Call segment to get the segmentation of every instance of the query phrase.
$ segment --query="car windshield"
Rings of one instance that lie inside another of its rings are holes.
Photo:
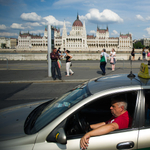
[[[56,100],[51,103],[45,107],[44,111],[43,109],[39,116],[36,120],[31,130],[30,128],[30,133],[35,133],[42,129],[44,127],[53,120],[70,108],[80,101],[86,98],[91,95],[88,89],[87,84],[83,84],[77,87],[65,94],[63,96]]]

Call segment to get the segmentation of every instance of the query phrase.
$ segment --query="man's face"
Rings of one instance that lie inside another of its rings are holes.
[[[56,53],[57,49],[54,49],[54,53]]]
[[[117,102],[113,103],[112,102],[110,109],[113,116],[116,117],[120,116],[122,111],[122,107],[119,107]]]

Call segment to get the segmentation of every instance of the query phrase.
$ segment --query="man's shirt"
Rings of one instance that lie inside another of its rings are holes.
[[[114,116],[109,120],[105,123],[107,124],[114,123],[114,122],[118,124],[120,130],[121,129],[128,128],[129,124],[129,118],[128,111],[127,111],[121,115],[117,117],[114,117]]]
[[[59,54],[57,53],[52,52],[51,54],[50,52],[50,56],[51,60],[58,60],[59,58]]]

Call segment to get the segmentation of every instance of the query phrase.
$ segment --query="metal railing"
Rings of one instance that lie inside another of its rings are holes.
[[[3,59],[1,60],[6,59],[7,61],[7,71],[8,69],[8,61],[7,57],[0,57],[0,59]]]

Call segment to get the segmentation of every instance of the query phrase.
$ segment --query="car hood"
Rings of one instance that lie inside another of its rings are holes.
[[[41,102],[32,103],[28,104],[20,105],[13,107],[8,108],[1,110],[0,111],[0,121],[1,119],[0,128],[0,141],[3,140],[5,140],[17,138],[27,135],[24,132],[24,124],[27,117],[31,112],[32,110],[45,101],[39,101]]]

